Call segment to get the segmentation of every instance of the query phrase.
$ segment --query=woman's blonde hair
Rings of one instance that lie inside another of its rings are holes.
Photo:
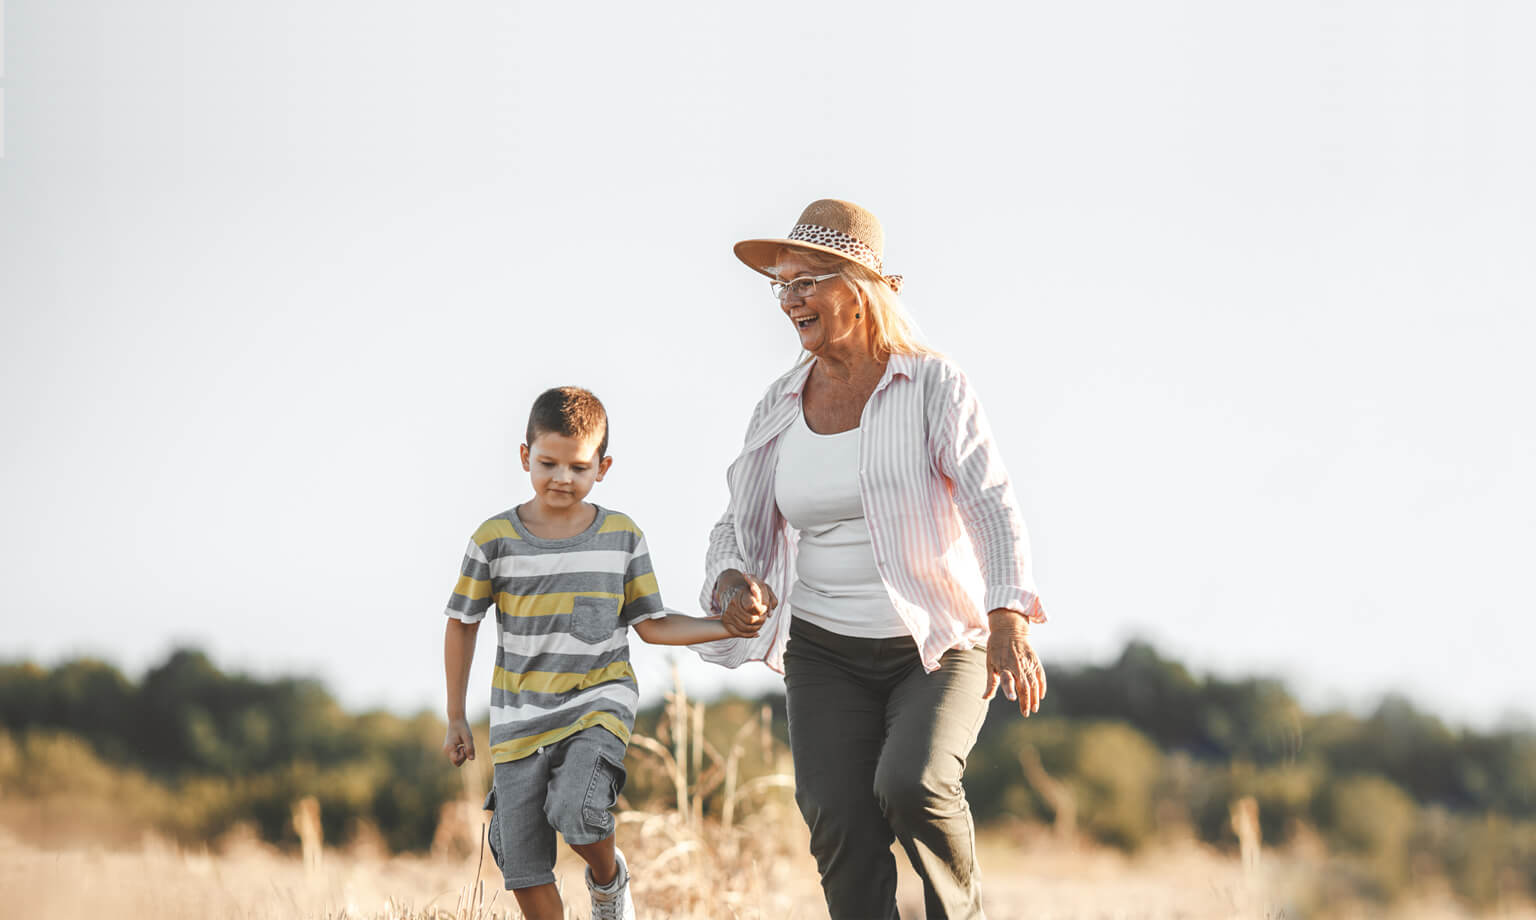
[[[870,342],[874,355],[882,360],[893,354],[939,354],[936,350],[921,341],[919,331],[896,293],[885,281],[863,266],[832,254],[796,249],[795,254],[802,257],[818,272],[836,271],[854,290],[859,298],[862,310],[868,312],[871,322]]]

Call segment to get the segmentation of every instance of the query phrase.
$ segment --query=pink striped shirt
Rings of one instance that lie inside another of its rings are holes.
[[[1000,608],[1016,609],[1038,624],[1046,619],[1032,579],[1027,533],[980,402],[962,372],[942,356],[893,355],[861,414],[860,492],[878,570],[896,610],[918,644],[925,669],[935,671],[945,650],[985,644],[989,633],[987,612]],[[787,602],[794,576],[795,535],[776,505],[774,485],[779,437],[802,410],[800,395],[815,360],[802,364],[772,383],[752,414],[742,451],[727,471],[729,507],[711,531],[700,605],[717,614],[712,590],[720,573],[733,568],[765,580],[781,602],[757,637],[730,639],[691,646],[706,660],[729,667],[760,659],[780,673],[792,613]]]

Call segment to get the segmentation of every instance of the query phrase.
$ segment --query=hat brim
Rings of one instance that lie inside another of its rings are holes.
[[[872,277],[879,278],[878,273],[839,250],[817,244],[787,239],[751,239],[735,243],[733,250],[738,259],[750,268],[770,278],[777,278],[771,268],[775,267],[780,251],[786,248],[827,254],[833,256],[850,265],[862,270]]]

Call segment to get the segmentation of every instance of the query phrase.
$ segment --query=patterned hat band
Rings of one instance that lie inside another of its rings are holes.
[[[869,269],[882,278],[896,292],[900,291],[903,281],[903,275],[883,275],[881,257],[867,244],[855,237],[833,228],[811,224],[797,224],[788,235],[788,240],[808,243],[834,250]]]

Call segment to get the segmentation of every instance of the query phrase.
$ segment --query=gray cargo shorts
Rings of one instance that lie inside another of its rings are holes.
[[[570,844],[583,845],[598,842],[614,833],[615,821],[610,813],[625,782],[625,743],[605,728],[592,726],[520,759],[495,765],[493,785],[484,806],[493,813],[487,833],[489,846],[509,891],[555,882],[556,831]]]

